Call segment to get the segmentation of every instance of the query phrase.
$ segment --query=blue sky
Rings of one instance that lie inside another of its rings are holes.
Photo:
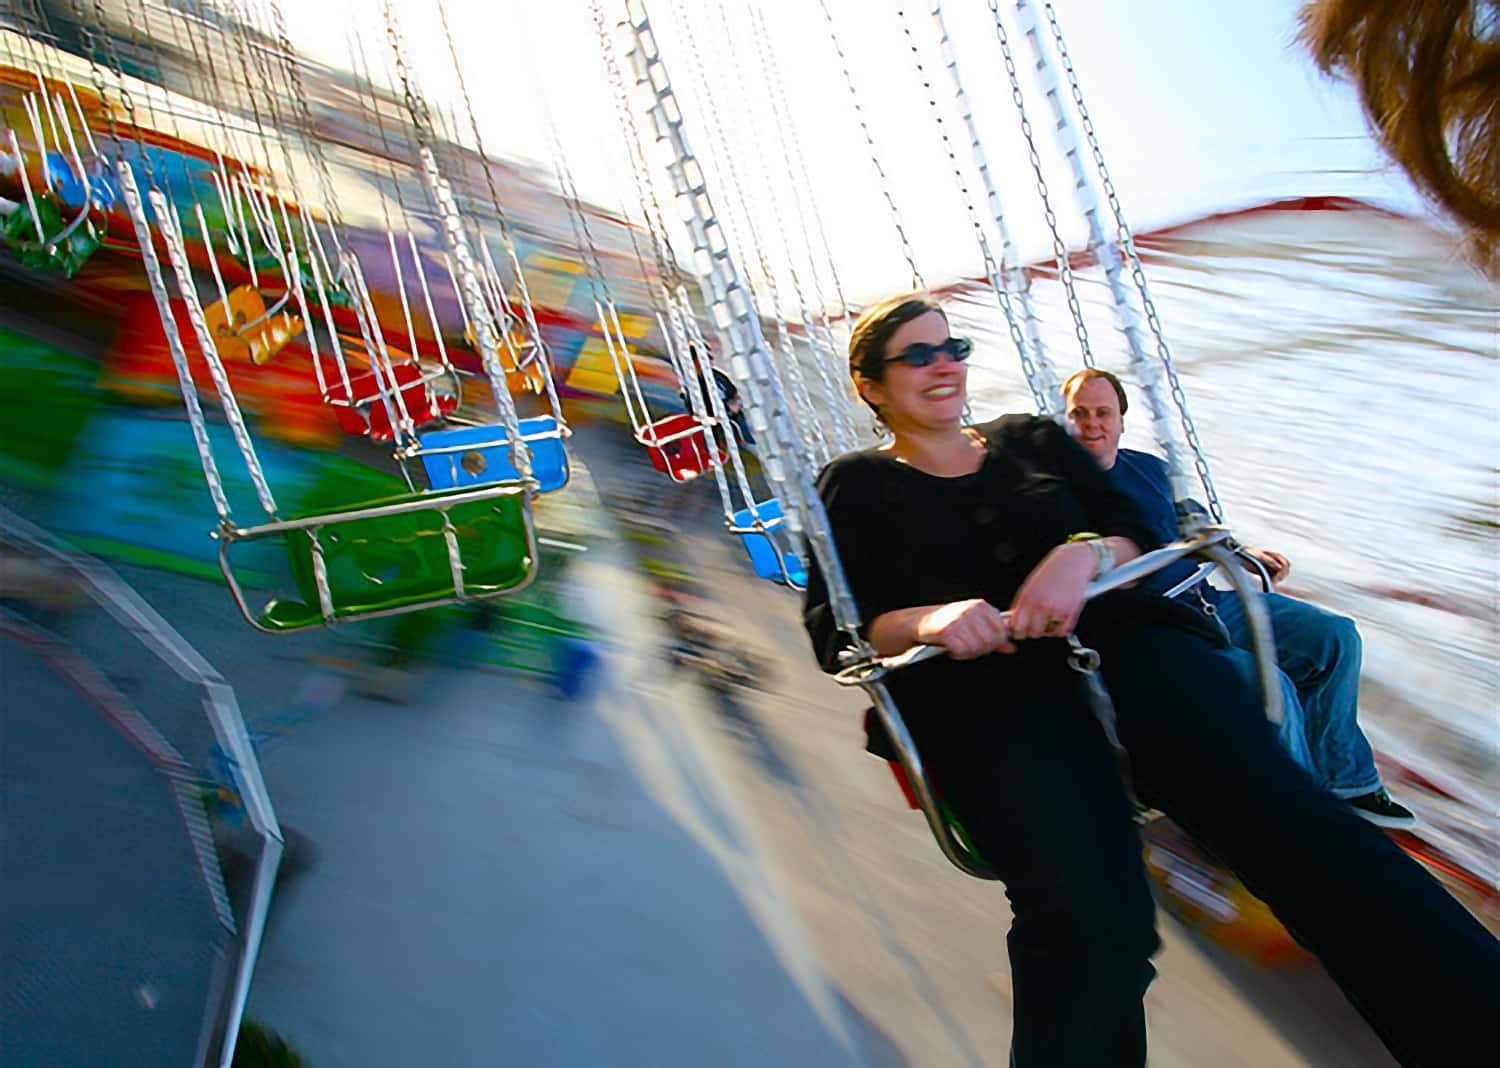
[[[1344,192],[1415,212],[1421,205],[1402,177],[1385,165],[1369,136],[1351,88],[1322,77],[1294,41],[1298,0],[1058,0],[1056,8],[1114,179],[1133,227],[1145,229],[1273,197]],[[747,7],[722,0],[657,1],[648,5],[717,208],[732,224],[742,264],[805,262],[808,274],[819,243],[789,225],[795,205],[817,210],[851,299],[886,291],[910,278],[818,4],[815,0],[761,0],[767,35],[810,181],[790,181],[774,112]],[[546,123],[553,122],[584,194],[612,207],[637,203],[586,0],[539,5],[512,0],[446,0],[462,64],[491,152],[550,163]],[[941,64],[926,0],[907,2],[908,40],[891,2],[827,0],[864,112],[923,275],[931,282],[981,269],[977,246],[906,41],[916,40],[978,206],[984,201]],[[1009,224],[1026,259],[1046,252],[1049,244],[995,42],[990,12],[982,0],[948,0],[946,16]],[[288,12],[299,44],[335,63],[347,54],[344,26],[361,25],[372,56],[384,52],[375,0],[334,0]],[[433,100],[454,97],[453,67],[430,2],[404,4],[402,19],[409,47]],[[1031,105],[1065,237],[1075,247],[1085,239],[1076,211],[1066,200],[1067,176],[1045,132],[1050,124],[1039,98]],[[608,20],[619,18],[623,3],[603,0]]]
[[[1063,0],[1057,6],[1099,127],[1111,142],[1134,137],[1160,155],[1162,203],[1152,196],[1147,176],[1132,168],[1129,177],[1146,213],[1170,217],[1176,206],[1212,205],[1228,186],[1254,189],[1259,179],[1268,191],[1318,192],[1356,190],[1415,207],[1415,196],[1403,178],[1386,167],[1370,139],[1353,90],[1320,74],[1294,40],[1298,3],[1293,0],[1254,0],[1244,3],[1149,0],[1127,3]],[[1376,173],[1341,174],[1345,169]]]

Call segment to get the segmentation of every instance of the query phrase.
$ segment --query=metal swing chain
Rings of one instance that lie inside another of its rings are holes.
[[[1107,236],[1101,217],[1102,207],[1085,164],[1083,150],[1074,130],[1074,118],[1065,105],[1062,89],[1052,57],[1046,47],[1033,0],[1013,0],[1014,14],[1035,58],[1033,72],[1041,94],[1052,112],[1054,140],[1070,171],[1074,196],[1087,230],[1086,251],[1094,252],[1103,272],[1115,324],[1124,339],[1132,368],[1143,385],[1157,442],[1166,458],[1175,498],[1187,495],[1187,481],[1181,453],[1172,440],[1170,406],[1157,384],[1156,370],[1148,357],[1139,316],[1121,272],[1121,255],[1114,241]]]
[[[340,285],[340,278],[348,275],[351,264],[357,268],[358,260],[343,248],[338,233],[343,224],[327,160],[298,66],[293,59],[293,52],[279,0],[270,0],[269,5],[276,44],[301,130],[304,146],[311,159],[334,258],[330,259],[308,203],[304,201],[300,214],[314,284],[345,398],[352,404],[354,395],[341,338],[334,319],[327,288]],[[321,390],[326,390],[320,364],[314,363]],[[357,320],[361,314],[359,301],[352,300]],[[332,266],[336,259],[339,271]]]
[[[651,236],[661,286],[665,292],[681,284],[682,280],[661,207],[642,146],[644,142],[635,121],[625,80],[615,56],[614,47],[601,5],[599,0],[589,0],[608,77],[615,96],[616,109],[625,126],[625,143],[639,202],[646,220],[646,227]],[[655,308],[659,315],[663,309]]]
[[[1032,300],[1028,275],[1019,258],[1004,218],[999,195],[974,117],[972,106],[958,69],[957,56],[946,26],[941,0],[932,0],[929,10],[939,30],[940,51],[954,89],[956,103],[969,135],[971,156],[985,187],[988,207],[1001,242],[1001,260],[997,270],[965,187],[965,202],[979,235],[991,283],[1006,317],[1007,325],[1039,412],[1046,414],[1059,413],[1062,408],[1059,383],[1039,332],[1039,320]],[[1012,292],[1021,305],[1020,323],[1012,308]],[[960,173],[954,159],[955,177]]]
[[[190,181],[189,186],[193,196],[194,214],[219,299],[225,309],[229,308],[228,293],[214,248],[212,236],[198,191],[198,183]],[[197,35],[187,33],[185,45],[182,24],[191,13],[183,11],[183,18],[172,18],[171,23],[174,43],[179,51],[190,51],[195,69],[207,69],[211,79],[211,92],[214,100],[224,100],[218,84],[217,74],[213,64],[205,61],[199,50]],[[215,140],[221,138],[228,142],[231,123],[221,121],[208,124],[218,135]],[[215,143],[213,147],[217,165],[222,166],[222,154]],[[218,171],[210,172],[216,180]],[[226,213],[226,235],[229,230]]]
[[[71,83],[52,62],[43,62],[43,55],[32,36],[33,32],[55,40],[45,11],[36,0],[29,0],[31,14],[18,10],[17,17],[34,76],[37,80],[39,97],[29,94],[22,101],[32,126],[42,164],[43,189],[56,195],[54,176],[46,147],[46,128],[50,128],[60,154],[64,149],[64,133],[73,158],[80,167],[78,176],[85,199],[77,217],[49,240],[44,231],[20,147],[13,130],[9,132],[20,179],[38,237],[37,247],[50,256],[81,227],[89,237],[97,239],[98,233],[92,221],[93,201],[86,168],[78,151],[71,125],[59,95],[55,101],[46,78],[68,86],[72,94]],[[12,50],[7,46],[14,67],[24,69]],[[35,32],[27,28],[28,19],[35,21]],[[26,242],[17,242],[25,249]],[[41,120],[45,108],[45,123]]]
[[[301,184],[285,130],[293,124],[283,122],[275,102],[274,65],[247,43],[250,24],[250,8],[230,8],[242,13],[233,37],[245,80],[244,86],[259,131],[265,131],[252,78],[251,54],[263,88],[293,196],[299,203],[298,212],[317,305],[321,308],[329,345],[346,399],[354,397],[342,341],[334,320],[326,285],[338,284],[312,215],[311,203]],[[281,72],[301,130],[301,141],[313,163],[334,248],[341,261],[344,253],[338,238],[337,202],[321,146],[278,1],[270,0],[270,15],[273,24],[269,31],[256,28],[275,44],[267,50],[280,62]],[[327,400],[328,388],[317,338],[316,323],[305,290],[293,227],[284,196],[280,198],[280,208],[289,251],[283,256],[283,270],[298,306],[320,396]],[[254,260],[247,243],[245,251],[255,287]],[[210,75],[214,86],[218,84],[217,68],[210,63]],[[387,403],[388,414],[393,429],[399,424]],[[262,150],[270,168],[268,147]]]
[[[133,168],[125,158],[123,141],[109,105],[103,77],[98,65],[96,40],[79,0],[74,0],[74,7],[89,56],[90,68],[119,158],[116,167],[121,189],[136,235],[147,276],[177,377],[208,489],[222,525],[232,526],[231,510],[208,437],[206,421],[188,363],[154,245],[152,233]],[[223,370],[205,355],[227,421],[245,460],[253,485],[262,505],[274,518],[276,507]],[[110,58],[126,120],[132,130],[139,131],[133,100],[124,81],[123,69],[109,37],[104,36],[105,49]],[[158,186],[152,160],[137,137],[137,146],[153,197],[153,210],[158,212],[160,225],[167,227],[164,198],[159,204]],[[106,22],[102,0],[94,0],[95,15],[101,26]]]
[[[388,417],[395,441],[394,457],[408,488],[415,488],[407,462],[422,449],[415,421],[411,418],[403,388],[397,378],[396,361],[392,358],[358,261],[349,255],[344,273],[354,298],[354,307],[376,382],[377,396]],[[351,25],[345,33],[358,88],[359,105],[373,116],[385,163],[385,172],[395,198],[439,353],[439,365],[456,380],[442,337],[441,326],[436,317],[412,227],[412,214],[406,203],[394,162],[397,156],[386,129],[374,79],[358,28]],[[411,307],[385,189],[377,187],[396,290],[399,296],[410,356],[417,373],[416,383],[424,387],[430,380],[421,362]],[[357,409],[351,388],[347,394],[353,408]],[[382,377],[381,360],[389,386]]]
[[[818,0],[827,25],[830,38],[834,47],[857,120],[869,151],[869,158],[877,174],[882,194],[885,200],[912,277],[913,289],[925,292],[928,288],[916,264],[914,253],[892,193],[889,179],[879,159],[879,155],[848,66],[848,61],[839,39],[833,17],[826,0]]]
[[[742,209],[746,220],[742,229],[729,218],[731,237],[749,244],[756,258],[768,295],[777,330],[777,345],[771,356],[780,351],[780,366],[786,369],[799,425],[817,427],[816,452],[822,463],[832,458],[826,439],[812,415],[814,408],[781,306],[779,287],[764,247],[758,238],[758,229],[749,222],[752,208],[734,162],[734,153],[727,138],[689,21],[683,17],[679,21],[699,85],[699,94],[705,102],[712,137],[722,154],[731,195],[729,203]],[[853,446],[852,428],[838,419],[840,411],[825,372],[823,380],[840,449],[847,449]],[[791,280],[809,342],[816,357],[816,336],[796,272],[792,269]],[[770,179],[765,167],[763,154],[757,151],[752,153],[760,162],[760,183],[762,188],[769,187]],[[759,302],[755,285],[746,278],[752,300]],[[804,463],[813,464],[814,450],[803,455]],[[784,257],[789,261],[789,252],[782,232]],[[739,75],[737,56],[730,59]]]
[[[763,470],[782,506],[791,533],[806,532],[808,543],[829,579],[830,601],[842,630],[857,636],[858,614],[833,545],[831,531],[808,470],[798,462],[801,450],[780,385],[774,374],[753,302],[749,298],[713,208],[702,170],[688,145],[682,116],[656,43],[655,36],[641,0],[628,0],[627,9],[633,41],[630,58],[638,84],[650,93],[650,115],[658,137],[670,147],[673,185],[694,243],[698,272],[706,281],[705,291],[716,325],[728,341],[731,371],[741,388],[747,412],[760,444]]]
[[[620,388],[633,433],[639,437],[652,422],[649,406],[639,381],[594,237],[568,162],[554,131],[551,148],[575,246],[584,263],[602,337]],[[663,330],[669,353],[675,357],[654,287],[646,277],[646,290]]]
[[[1130,803],[1137,808],[1140,804],[1134,786],[1134,778],[1130,757],[1119,736],[1117,715],[1113,701],[1099,673],[1101,658],[1097,651],[1084,645],[1073,633],[1066,637],[1070,647],[1067,666],[1081,676],[1090,709],[1104,736],[1113,756],[1123,789]]]
[[[394,361],[380,325],[360,262],[352,249],[337,248],[340,262],[338,276],[343,278],[375,387],[375,396],[384,411],[391,430],[397,464],[408,489],[416,489],[406,463],[407,455],[417,447],[416,428],[397,378]],[[413,323],[393,233],[387,199],[382,188],[377,190],[408,339],[416,359]],[[367,432],[370,428],[369,415],[360,409],[324,291],[319,291],[334,342],[334,353],[349,410],[360,414]],[[352,37],[346,34],[360,107],[365,108],[363,88],[369,87],[373,99],[374,83],[356,28]],[[398,180],[390,163],[391,154],[377,100],[371,105],[387,164],[387,170],[405,221],[408,217]],[[316,280],[318,258],[309,241],[309,258]],[[321,388],[326,389],[320,367],[314,363]],[[309,133],[313,129],[310,109],[305,115]],[[296,92],[291,73],[287,74],[289,88]],[[270,89],[270,72],[262,74]],[[283,49],[290,55],[289,42]],[[320,242],[316,252],[323,254]]]
[[[536,318],[526,278],[512,235],[510,222],[501,202],[483,140],[449,26],[444,0],[436,0],[440,21],[483,172],[492,208],[495,212],[503,247],[514,275],[528,334],[534,347],[533,358],[541,360],[549,404],[563,432],[567,431],[552,372],[552,360]],[[479,240],[488,255],[481,231]]]
[[[1098,138],[1085,103],[1078,78],[1065,44],[1055,10],[1050,0],[1043,0],[1042,6],[1049,23],[1054,43],[1110,210],[1116,225],[1118,244],[1125,254],[1132,278],[1141,300],[1148,326],[1156,343],[1158,357],[1168,377],[1172,398],[1178,409],[1183,430],[1193,455],[1196,472],[1207,496],[1210,513],[1216,525],[1223,522],[1222,507],[1211,479],[1205,455],[1168,347],[1161,321],[1149,292],[1145,272],[1117,193],[1108,172]]]
[[[927,103],[952,170],[952,174],[976,238],[991,288],[1001,308],[1023,369],[1023,373],[1039,413],[1050,414],[1059,407],[1054,403],[1055,385],[1049,390],[1023,333],[999,265],[995,259],[958,159],[931,81],[904,8],[898,8],[896,12],[927,98]],[[934,2],[933,11],[942,34],[940,43],[945,64],[957,88],[958,101],[973,138],[971,144],[992,198],[996,195],[974,131],[972,112],[968,107],[967,96],[958,80],[956,62],[941,14],[940,4]],[[1042,366],[1046,366],[1045,354],[1038,346],[1037,353]],[[995,216],[1003,234],[1004,228],[997,210]],[[969,421],[967,409],[964,418]]]
[[[840,452],[855,448],[858,442],[850,409],[848,391],[839,389],[829,374],[828,358],[838,351],[830,344],[827,354],[821,352],[819,331],[809,307],[785,226],[775,226],[774,230],[780,240],[782,258],[787,267],[808,347],[828,409],[836,446]],[[816,410],[806,383],[802,362],[789,338],[779,310],[779,299],[773,287],[772,300],[777,303],[778,343],[783,354],[794,399],[802,405],[798,415],[802,425],[811,429],[817,457],[822,464],[833,457],[824,423],[814,418]],[[767,163],[768,153],[757,144],[752,152],[759,174],[759,187],[767,192],[772,210],[770,217],[780,218],[780,208]],[[753,84],[745,75],[739,51],[733,44],[734,34],[723,35],[733,79],[738,84]],[[824,333],[832,342],[814,262],[812,276]],[[784,121],[773,106],[771,110],[772,125],[781,133],[782,151],[786,155]],[[727,25],[728,15],[722,0],[716,0],[720,21]],[[726,149],[726,158],[733,159],[721,129],[718,136]],[[799,222],[802,217],[800,199],[793,191]],[[758,137],[758,124],[748,123],[752,136]],[[718,127],[717,112],[708,96],[714,123]],[[696,52],[689,30],[689,46]],[[762,272],[769,274],[769,269],[762,263]],[[755,230],[752,226],[751,237],[754,242]],[[764,51],[766,42],[762,39],[760,43]],[[708,78],[704,75],[705,90]]]
[[[387,36],[391,46],[407,109],[412,117],[423,175],[440,217],[445,238],[459,274],[463,299],[468,304],[476,338],[507,437],[511,462],[524,482],[533,486],[530,452],[522,438],[517,414],[505,380],[498,353],[495,321],[486,302],[451,189],[439,169],[431,144],[430,117],[425,103],[415,83],[391,1],[387,0],[382,7]]]
[[[813,188],[806,161],[787,100],[782,76],[769,42],[769,31],[759,5],[752,5],[749,10],[754,24],[752,35],[758,46],[763,74],[772,91],[770,96],[776,128],[788,174],[799,176],[791,183],[799,230],[804,236],[810,231],[803,211],[802,194],[805,190],[811,209],[812,221],[822,247],[837,301],[840,323],[849,324],[851,316]],[[823,294],[816,256],[809,244],[808,256],[814,296],[820,311],[820,325],[830,352],[839,353],[846,347],[835,340],[827,310],[828,304]],[[845,394],[845,405],[851,403]]]
[[[615,46],[599,0],[589,0],[597,39],[612,93],[635,189],[645,228],[650,237],[656,272],[654,285],[642,258],[635,228],[628,227],[632,248],[640,265],[647,298],[669,356],[675,361],[673,329],[670,323],[673,290],[683,282],[645,155],[644,142],[636,123],[627,86],[615,53]],[[626,369],[645,423],[650,424],[650,412],[609,291],[607,276],[601,275],[611,321],[603,322],[606,341],[619,378],[621,360]],[[610,342],[612,322],[619,350]],[[629,412],[629,395],[621,380]]]
[[[1056,215],[1050,203],[1050,195],[1025,102],[1007,32],[1000,16],[998,0],[988,0],[1014,106],[1019,119],[1020,129],[1027,146],[1028,158],[1034,174],[1043,209],[1043,215],[1051,236],[1054,256],[1069,310],[1073,320],[1075,334],[1085,366],[1094,367],[1094,361],[1066,245],[1061,236]]]

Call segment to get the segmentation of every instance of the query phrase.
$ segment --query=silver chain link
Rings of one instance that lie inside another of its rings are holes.
[[[711,134],[724,161],[724,169],[730,188],[730,206],[743,208],[746,220],[743,226],[736,226],[733,219],[727,220],[736,240],[748,243],[757,261],[775,321],[778,351],[792,389],[792,399],[806,413],[807,421],[797,420],[802,429],[813,433],[823,463],[832,457],[821,422],[813,418],[814,407],[781,305],[780,290],[767,253],[759,238],[760,230],[749,221],[755,209],[740,180],[734,152],[723,126],[715,98],[708,81],[690,22],[685,18],[679,20],[688,52],[695,61],[699,94],[705,103]],[[778,226],[777,231],[782,234],[783,259],[788,265],[792,284],[810,347],[817,358],[817,340],[815,331],[783,231]],[[852,427],[840,418],[841,408],[825,373],[822,381],[838,447],[842,450],[852,447]],[[759,162],[759,186],[764,189],[770,188],[770,177],[765,166],[765,154],[752,149],[751,155]],[[744,84],[737,57],[732,54],[734,81]],[[752,298],[759,303],[754,284],[745,279]],[[808,452],[802,459],[811,466],[813,453]]]
[[[812,193],[813,186],[784,89],[784,82],[769,43],[769,32],[759,6],[751,5],[750,13],[755,25],[751,35],[759,47],[763,75],[770,88],[775,127],[778,133],[788,174],[799,176],[792,184],[799,231],[805,235],[810,231],[803,210],[801,191],[806,190],[813,224],[819,238],[837,300],[840,320],[847,324],[850,319],[850,311],[815,197]],[[827,313],[827,302],[823,295],[816,257],[809,248],[810,275],[815,297],[820,310],[820,323],[829,351],[837,353],[843,350],[835,340]]]
[[[522,436],[514,403],[506,383],[498,351],[499,338],[513,329],[511,321],[497,322],[479,280],[478,272],[450,186],[440,171],[432,145],[431,117],[411,69],[391,1],[383,3],[383,18],[404,100],[413,124],[422,176],[437,209],[447,247],[455,264],[460,283],[461,296],[468,308],[476,339],[504,429],[511,462],[523,481],[533,486],[530,451]]]
[[[926,283],[917,266],[913,250],[907,235],[900,211],[895,202],[889,179],[881,163],[874,139],[864,114],[853,80],[845,53],[839,39],[835,23],[826,0],[818,0],[843,76],[858,123],[869,151],[869,158],[875,171],[906,261],[911,272],[913,289],[926,291]]]
[[[1144,270],[1116,190],[1110,177],[1096,133],[1086,106],[1076,72],[1067,50],[1053,4],[1044,0],[1043,5],[1062,67],[1116,228],[1119,247],[1123,250],[1157,348],[1157,355],[1169,379],[1172,398],[1178,410],[1183,431],[1193,455],[1195,468],[1206,495],[1209,511],[1216,525],[1223,522],[1222,508],[1210,475],[1205,455],[1171,356],[1159,316],[1150,295]]]
[[[1043,215],[1051,237],[1054,257],[1084,364],[1091,368],[1094,363],[1088,333],[1077,294],[1067,248],[1059,231],[1057,217],[1051,205],[1050,194],[1045,178],[1007,33],[1001,19],[997,0],[988,1],[1014,105],[1043,208]]]
[[[729,342],[730,367],[741,389],[746,411],[758,438],[764,472],[780,502],[790,533],[806,533],[807,543],[822,568],[830,591],[830,602],[837,624],[861,650],[868,648],[858,633],[859,615],[837,554],[828,522],[808,469],[797,461],[802,451],[761,332],[759,319],[714,211],[703,173],[688,144],[683,120],[642,0],[626,0],[633,45],[630,56],[636,80],[650,95],[649,111],[658,137],[670,148],[673,187],[693,239],[695,257],[715,323]]]
[[[1023,332],[1021,320],[1028,312],[1017,315],[1001,265],[996,261],[960,164],[904,9],[898,9],[897,13],[923,85],[927,91],[928,103],[978,244],[989,283],[1004,316],[1027,383],[1038,411],[1047,415],[1057,410],[1055,376],[1050,373],[1050,364],[1038,338],[1034,347]],[[971,152],[985,182],[997,227],[1008,245],[1003,217],[999,210],[998,199],[978,137],[968,99],[958,73],[956,61],[942,16],[941,4],[934,0],[931,11],[940,33],[940,50],[955,91],[957,102],[971,137]],[[1029,296],[1024,288],[1019,295],[1025,307],[1029,308]]]

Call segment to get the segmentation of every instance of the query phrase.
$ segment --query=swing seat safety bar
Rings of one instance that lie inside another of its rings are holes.
[[[446,369],[424,372],[413,363],[395,364],[390,375],[397,389],[382,388],[374,371],[367,371],[350,377],[350,393],[344,393],[342,383],[334,382],[323,400],[335,409],[335,414],[343,430],[353,436],[369,436],[372,440],[384,443],[394,439],[395,433],[385,399],[394,403],[394,393],[399,391],[402,406],[414,425],[421,426],[442,418],[455,410],[459,402],[458,394],[433,389],[430,384],[440,378],[453,377]]]
[[[520,476],[510,458],[508,436],[504,425],[483,425],[440,430],[417,435],[418,445],[407,454],[421,459],[430,484],[434,490],[473,486],[499,481],[519,482]],[[569,431],[552,416],[544,415],[519,420],[520,436],[530,450],[533,476],[539,492],[549,492],[563,488],[568,482],[570,471],[563,439]]]
[[[1204,533],[1193,539],[1180,541],[1145,554],[1114,568],[1089,584],[1085,593],[1086,600],[1139,581],[1179,560],[1230,541],[1230,532],[1223,528],[1206,528]],[[942,656],[947,651],[940,645],[916,645],[898,654],[861,660],[848,665],[833,677],[842,685],[859,685],[880,680],[893,671]]]
[[[944,652],[941,646],[919,645],[891,657],[867,657],[850,663],[833,677],[842,685],[862,685],[874,701],[873,711],[893,744],[897,759],[891,763],[900,769],[898,781],[904,779],[903,792],[915,799],[945,857],[959,869],[978,878],[993,880],[999,877],[972,846],[949,808],[942,801],[924,767],[923,761],[894,701],[882,680],[892,671],[941,656]],[[1184,557],[1200,554],[1225,566],[1231,564],[1231,534],[1226,528],[1206,527],[1196,536],[1150,552],[1115,568],[1088,585],[1086,600],[1138,581]],[[1246,615],[1256,649],[1260,680],[1269,720],[1281,722],[1280,689],[1275,677],[1275,652],[1268,618],[1246,574],[1238,568],[1227,568],[1246,607]]]
[[[1232,551],[1246,566],[1255,572],[1261,583],[1262,592],[1272,592],[1273,584],[1269,573],[1262,562],[1242,546],[1236,544],[1232,546]],[[1164,595],[1169,598],[1175,598],[1206,580],[1218,567],[1218,563],[1206,562],[1200,565],[1195,572],[1167,591]]]
[[[497,483],[442,492],[396,496],[344,511],[295,517],[243,529],[225,525],[218,530],[220,566],[240,611],[251,625],[265,632],[282,633],[510,594],[524,588],[535,576],[538,554],[527,489],[519,483]],[[258,614],[252,610],[229,562],[234,543],[274,537],[284,540],[293,581],[302,600],[271,599]]]

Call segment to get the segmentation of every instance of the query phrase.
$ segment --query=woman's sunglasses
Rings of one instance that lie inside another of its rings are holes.
[[[938,345],[923,343],[913,343],[896,355],[886,359],[884,363],[900,362],[908,366],[918,368],[925,367],[933,363],[941,353],[946,353],[950,359],[959,362],[966,360],[972,350],[972,342],[966,338],[950,337]]]

